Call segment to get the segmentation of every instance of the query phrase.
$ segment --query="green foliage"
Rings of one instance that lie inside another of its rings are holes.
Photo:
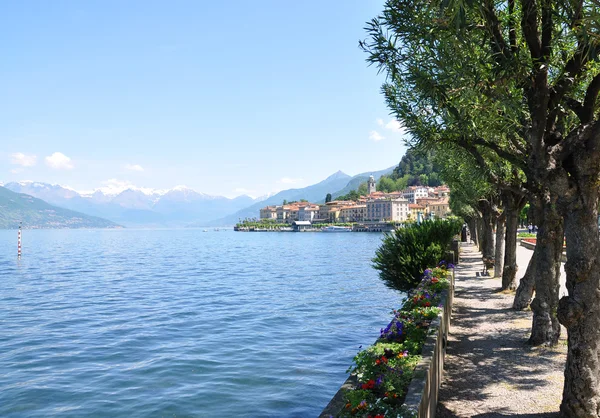
[[[353,359],[354,365],[347,370],[357,377],[358,385],[345,393],[345,406],[337,417],[372,417],[376,416],[395,417],[417,417],[415,411],[408,410],[403,404],[407,390],[414,375],[414,371],[421,358],[422,348],[428,334],[430,322],[443,311],[438,305],[442,302],[442,293],[449,288],[449,272],[445,264],[436,268],[425,270],[422,278],[416,290],[404,303],[401,309],[393,311],[394,317],[388,326],[381,330],[381,335],[375,344],[359,352]]]
[[[346,201],[357,201],[360,197],[361,196],[359,192],[355,190],[353,190],[348,193],[348,194],[341,196],[340,196],[335,200]],[[365,193],[366,195],[366,190]]]
[[[379,180],[377,186],[377,191],[390,192],[405,190],[408,186],[427,186],[434,187],[442,184],[442,176],[440,172],[440,167],[433,151],[422,151],[415,148],[409,148],[398,165],[391,174],[382,176]]]
[[[362,196],[368,195],[367,194],[367,182],[364,182],[360,184],[358,189],[357,190],[358,194]]]
[[[522,209],[519,214],[519,221],[523,224],[525,224],[527,222],[529,213],[531,209],[531,206],[528,202]]]
[[[386,234],[381,245],[372,261],[375,269],[379,270],[380,276],[388,287],[403,291],[415,288],[420,282],[420,274],[427,266],[435,265],[443,258],[445,251],[449,250],[453,237],[460,232],[462,224],[458,219],[440,220],[426,221],[420,224],[410,224],[391,233]]]
[[[332,197],[331,193],[327,193],[325,200],[325,203],[331,202],[332,198]]]

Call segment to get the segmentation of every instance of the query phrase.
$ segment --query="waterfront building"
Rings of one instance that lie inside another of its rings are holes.
[[[313,227],[312,226],[310,221],[293,221],[292,224],[293,230],[297,232],[306,231],[304,230],[309,230]]]
[[[366,219],[367,211],[367,204],[366,203],[362,204],[355,204],[344,206],[340,209],[340,222],[362,222]]]
[[[407,190],[388,193],[377,191],[373,187],[369,187],[369,196],[360,196],[358,201],[333,201],[318,205],[310,202],[295,202],[283,205],[269,206],[260,209],[260,219],[275,220],[279,223],[285,223],[290,224],[296,221],[316,223],[326,223],[347,222],[351,223],[376,222],[400,222],[418,219],[418,213],[424,219],[432,217],[445,218],[450,214],[449,201],[449,189],[446,185],[435,188],[420,186],[411,186]]]
[[[283,205],[281,206],[277,206],[276,209],[276,219],[278,223],[284,223],[288,221],[289,217],[289,211],[290,207],[287,205]]]
[[[298,213],[298,221],[308,221],[312,222],[316,218],[318,217],[320,207],[318,205],[309,204],[305,205],[299,206]]]
[[[260,219],[267,219],[276,220],[277,218],[277,206],[268,206],[260,209]]]
[[[402,222],[407,220],[409,211],[408,207],[409,203],[407,199],[403,198],[398,198],[396,199],[372,199],[366,202],[367,209],[366,221],[375,222],[389,221],[398,222]]]

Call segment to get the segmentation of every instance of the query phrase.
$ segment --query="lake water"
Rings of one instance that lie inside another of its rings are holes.
[[[23,258],[16,260],[17,231],[0,231],[0,417],[316,417],[347,377],[345,373],[360,345],[371,344],[391,318],[390,309],[400,305],[400,294],[386,289],[369,263],[381,241],[381,234],[359,233],[240,233],[231,231],[173,230],[25,230],[23,234]]]

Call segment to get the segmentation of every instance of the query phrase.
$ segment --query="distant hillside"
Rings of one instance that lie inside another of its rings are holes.
[[[337,197],[345,195],[354,190],[357,190],[362,183],[367,182],[371,174],[377,180],[383,176],[391,174],[395,169],[397,167],[391,167],[386,169],[374,172],[362,173],[354,176],[343,189],[331,193],[334,201]],[[325,199],[323,198],[316,203],[323,203]]]
[[[272,196],[267,199],[256,203],[229,216],[201,225],[197,223],[189,226],[211,226],[234,225],[240,219],[259,217],[260,208],[270,205],[281,205],[284,200],[291,201],[298,201],[304,199],[313,202],[323,200],[325,196],[333,190],[338,190],[346,185],[352,177],[340,171],[338,171],[319,183],[300,189],[290,189],[282,191]]]
[[[74,211],[53,206],[40,199],[24,194],[12,192],[4,187],[0,187],[0,229],[16,229],[21,221],[24,228],[114,228],[120,226],[112,222],[101,218],[90,216]]]
[[[387,183],[385,188],[392,189],[395,185],[396,190],[405,188],[408,186],[426,186],[435,187],[441,185],[443,181],[440,173],[441,171],[439,166],[436,162],[434,151],[421,150],[409,148],[397,166],[390,175],[386,175],[387,179],[383,183]],[[394,186],[389,180],[395,182]]]

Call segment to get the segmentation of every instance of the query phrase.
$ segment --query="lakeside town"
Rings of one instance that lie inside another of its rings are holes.
[[[419,222],[425,219],[444,219],[451,214],[449,203],[450,188],[444,184],[437,187],[411,186],[404,190],[388,193],[377,190],[375,177],[370,176],[367,185],[367,195],[359,196],[357,200],[333,200],[318,204],[306,201],[296,202],[285,202],[281,205],[272,205],[261,208],[259,220],[245,220],[236,225],[235,231],[340,231],[349,230],[357,232],[382,232],[391,230],[398,224],[406,222]]]

